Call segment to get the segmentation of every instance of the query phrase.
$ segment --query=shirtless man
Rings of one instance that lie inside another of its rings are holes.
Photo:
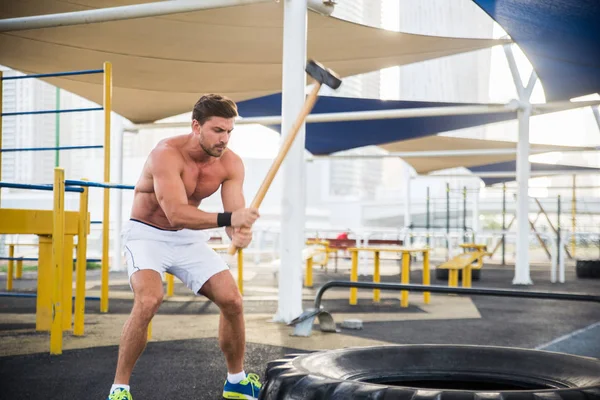
[[[243,192],[244,167],[240,157],[227,148],[238,108],[233,101],[218,95],[207,95],[200,98],[193,108],[191,133],[162,140],[150,154],[135,189],[131,218],[123,232],[123,241],[131,288],[134,293],[134,304],[130,315],[123,328],[115,377],[108,400],[131,400],[129,381],[135,364],[146,346],[148,326],[163,300],[163,277],[165,272],[173,274],[196,294],[205,296],[220,308],[219,344],[226,361],[228,375],[224,385],[223,397],[231,399],[257,399],[261,385],[256,374],[245,374],[243,364],[245,349],[245,331],[242,296],[224,260],[207,245],[208,235],[201,230],[224,227],[236,248],[245,248],[251,241],[251,227],[259,216],[257,209],[246,208]],[[220,186],[224,213],[207,213],[198,208],[202,200],[217,191]]]

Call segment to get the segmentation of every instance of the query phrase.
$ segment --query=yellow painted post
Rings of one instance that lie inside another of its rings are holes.
[[[410,258],[411,256],[409,252],[402,252],[402,260],[401,283],[404,284],[408,284],[410,280]],[[408,301],[408,291],[404,290],[401,293],[401,307],[408,307],[409,302]]]
[[[307,258],[306,262],[305,283],[305,287],[312,287],[313,285],[313,258],[312,256],[308,258]]]
[[[55,355],[62,354],[63,335],[62,324],[63,305],[62,288],[64,265],[64,250],[65,241],[64,232],[65,228],[64,189],[64,168],[54,168],[54,185],[53,189],[54,195],[53,220],[52,249],[52,267],[53,271],[52,278],[53,285],[52,298],[52,307],[53,311],[50,338],[50,354]]]
[[[9,256],[8,265],[6,286],[6,290],[8,291],[12,291],[13,287],[13,274],[14,262],[12,258],[14,258],[14,244],[10,244],[9,247]]]
[[[375,250],[374,255],[374,271],[373,282],[378,283],[380,282],[380,252]],[[373,298],[374,302],[380,302],[380,289],[374,289],[373,292]]]
[[[37,283],[36,320],[36,331],[50,331],[52,320],[52,258],[52,237],[47,235],[39,235],[39,251],[38,260]]]
[[[152,320],[151,320],[148,325],[147,334],[147,340],[151,340],[152,336]]]
[[[83,193],[80,194],[78,234],[76,270],[76,289],[74,313],[74,336],[83,336],[84,332],[85,304],[85,287],[87,263],[87,239],[89,223],[88,209],[89,191],[89,187],[83,187]]]
[[[22,259],[18,259],[16,262],[16,279],[22,279],[23,267],[23,261]]]
[[[575,235],[576,229],[576,175],[573,175],[572,196],[572,225],[571,248],[571,254],[572,258],[576,258],[576,239]]]
[[[359,250],[355,249],[350,250],[352,263],[351,268],[351,282],[358,282],[358,251]],[[350,296],[349,305],[357,305],[357,288],[350,288]]]
[[[243,272],[244,260],[243,251],[240,247],[240,249],[238,249],[237,259],[238,273],[238,287],[240,292],[243,296],[244,291],[243,280]]]
[[[463,276],[462,283],[463,283],[463,287],[468,288],[472,287],[471,286],[472,267],[470,265],[466,267],[465,267],[462,272]]]
[[[454,269],[454,268],[449,270],[449,286],[452,287],[457,287],[458,285],[458,269]]]
[[[174,294],[174,277],[172,274],[168,273],[166,273],[166,281],[167,285],[166,296],[169,297],[173,296]]]
[[[430,278],[430,270],[429,253],[429,249],[423,251],[423,285],[425,285],[429,286],[431,281]],[[430,292],[424,292],[424,303],[429,305],[430,301]]]
[[[108,312],[109,276],[109,230],[110,208],[110,189],[104,188],[103,210],[102,231],[102,252],[101,275],[101,292],[100,311],[104,313]],[[112,91],[112,64],[109,62],[104,62],[104,89],[103,98],[104,120],[104,182],[110,182],[110,165],[111,123]]]
[[[64,247],[63,278],[62,296],[63,300],[63,331],[67,331],[71,330],[72,326],[73,289],[73,249],[74,235],[64,235],[64,242],[63,249]]]

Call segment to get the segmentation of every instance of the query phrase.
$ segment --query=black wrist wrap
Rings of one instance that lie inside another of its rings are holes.
[[[231,219],[232,213],[230,212],[225,212],[221,213],[218,213],[217,219],[217,223],[219,227],[226,227],[231,226]]]

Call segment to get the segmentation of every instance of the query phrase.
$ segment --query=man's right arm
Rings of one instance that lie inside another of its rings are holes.
[[[154,190],[159,204],[170,223],[172,227],[180,229],[184,228],[197,230],[204,229],[208,229],[217,227],[217,214],[205,212],[189,204],[184,184],[182,179],[183,163],[179,155],[175,150],[167,148],[156,150],[155,149],[151,155],[151,171],[153,178]]]
[[[183,228],[196,230],[209,229],[219,227],[218,220],[218,213],[207,213],[188,203],[188,199],[182,178],[183,164],[179,154],[174,149],[165,148],[153,151],[150,158],[154,189],[159,205],[164,212],[172,227],[179,229]],[[237,227],[250,226],[256,221],[255,211],[247,209],[241,209],[235,211],[231,218],[231,226]]]

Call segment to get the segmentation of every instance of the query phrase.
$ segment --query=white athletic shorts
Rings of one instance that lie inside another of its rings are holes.
[[[124,251],[128,269],[129,279],[135,271],[147,269],[154,270],[160,273],[163,280],[165,271],[175,276],[197,295],[208,279],[219,272],[229,269],[223,258],[207,245],[209,235],[205,232],[185,229],[176,231],[165,230],[134,220],[128,220],[123,230],[122,236]]]

